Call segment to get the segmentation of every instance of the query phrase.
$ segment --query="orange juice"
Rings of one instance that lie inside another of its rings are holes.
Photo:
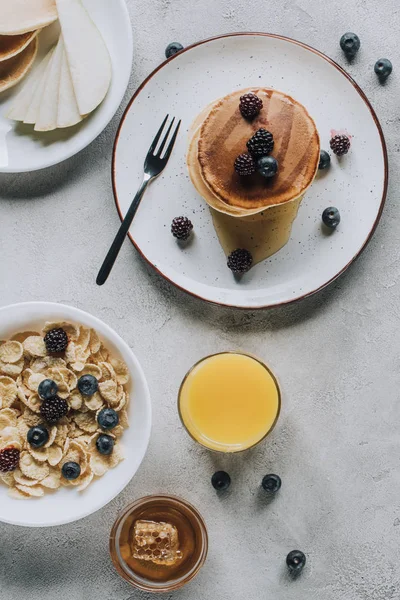
[[[179,396],[179,410],[182,421],[189,433],[196,441],[212,450],[227,452],[237,452],[250,448],[262,440],[273,428],[279,416],[281,400],[279,386],[274,376],[265,365],[258,360],[248,355],[236,353],[221,353],[206,358],[196,364],[188,374],[182,384]]]

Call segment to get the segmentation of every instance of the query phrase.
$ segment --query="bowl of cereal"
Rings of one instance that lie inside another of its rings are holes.
[[[29,302],[0,308],[0,521],[22,526],[43,527],[66,524],[88,516],[106,505],[124,489],[138,470],[147,450],[151,428],[151,406],[148,386],[140,364],[129,347],[116,332],[96,317],[70,306],[45,302]]]

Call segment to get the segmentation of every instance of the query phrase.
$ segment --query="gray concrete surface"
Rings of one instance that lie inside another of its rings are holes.
[[[0,176],[0,304],[42,299],[73,304],[98,316],[115,328],[138,354],[149,380],[154,404],[154,429],[149,452],[137,476],[123,493],[104,510],[76,524],[49,530],[28,530],[0,524],[0,600],[52,600],[56,598],[120,600],[145,597],[116,576],[108,556],[108,532],[118,511],[131,499],[153,492],[176,492],[196,504],[207,519],[210,536],[210,557],[199,577],[175,597],[190,600],[265,600],[389,600],[399,597],[400,581],[400,420],[399,285],[400,269],[398,191],[400,183],[399,46],[400,8],[395,0],[360,0],[320,2],[313,0],[201,0],[129,0],[135,40],[135,58],[131,83],[123,105],[144,77],[162,60],[165,46],[174,39],[186,44],[211,35],[238,30],[264,30],[288,35],[309,43],[345,64],[337,45],[342,32],[353,29],[362,37],[362,53],[348,69],[368,94],[381,119],[389,147],[391,178],[388,200],[380,226],[365,253],[344,277],[320,295],[290,308],[261,313],[238,312],[210,307],[186,296],[166,284],[141,261],[129,243],[125,244],[109,285],[97,289],[93,280],[106,244],[119,223],[112,198],[110,182],[111,147],[122,109],[104,133],[84,152],[60,166],[30,175]],[[178,384],[189,366],[198,358],[212,351],[240,348],[260,355],[273,367],[283,384],[284,408],[280,424],[265,446],[231,459],[212,455],[193,445],[180,426],[175,407]],[[306,551],[309,565],[298,581],[288,580],[283,563],[287,552],[298,547]],[[281,474],[284,486],[278,498],[268,505],[258,493],[261,477],[270,470]],[[227,468],[234,479],[230,495],[218,499],[208,481],[215,468]],[[375,60],[383,55],[392,59],[396,70],[385,88],[378,85],[372,70]]]

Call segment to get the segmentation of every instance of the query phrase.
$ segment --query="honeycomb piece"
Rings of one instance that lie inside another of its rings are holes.
[[[183,557],[179,549],[179,540],[177,528],[169,523],[140,520],[135,522],[134,531],[134,539],[132,545],[133,558],[152,562],[159,565],[172,566]]]

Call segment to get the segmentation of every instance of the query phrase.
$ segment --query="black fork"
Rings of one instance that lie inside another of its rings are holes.
[[[162,124],[151,145],[145,160],[143,181],[129,208],[98,274],[96,281],[97,285],[103,285],[106,281],[110,273],[131,225],[140,204],[145,191],[150,182],[162,173],[167,164],[172,152],[181,125],[181,121],[178,122],[170,141],[164,153],[164,150],[176,118],[173,118],[161,143],[157,150],[157,147],[168,120],[169,115],[167,115]]]

